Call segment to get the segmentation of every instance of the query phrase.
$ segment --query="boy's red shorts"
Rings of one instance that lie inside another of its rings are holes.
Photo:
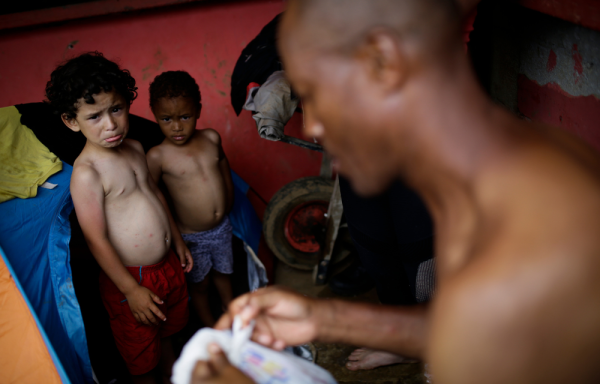
[[[161,338],[169,336],[181,330],[187,323],[189,314],[188,307],[188,294],[184,274],[178,258],[174,252],[170,251],[169,255],[159,263],[153,265],[127,268],[140,285],[146,287],[161,298],[164,303],[160,305],[155,303],[168,320],[150,326],[137,322],[132,313],[125,297],[102,270],[100,277],[100,291],[105,306],[109,314],[111,328],[118,348],[132,375],[140,375],[148,372],[158,365],[161,354]]]

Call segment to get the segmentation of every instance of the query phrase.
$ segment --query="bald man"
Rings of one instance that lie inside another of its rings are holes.
[[[600,162],[597,154],[579,140],[551,127],[521,121],[491,102],[481,89],[464,54],[459,34],[459,12],[451,0],[291,0],[281,26],[279,44],[289,78],[310,113],[306,118],[305,135],[318,137],[357,191],[366,196],[380,192],[399,176],[423,197],[435,221],[438,288],[435,299],[426,307],[399,308],[308,298],[273,287],[237,298],[217,327],[230,327],[232,316],[240,314],[245,322],[254,317],[257,322],[253,339],[277,349],[314,340],[360,345],[429,361],[436,384],[510,384],[600,383]],[[194,378],[199,382],[220,382],[240,373],[228,364],[221,352],[213,351],[211,361],[199,363]]]

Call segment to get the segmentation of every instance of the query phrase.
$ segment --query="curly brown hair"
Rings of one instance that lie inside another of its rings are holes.
[[[103,92],[117,91],[130,105],[137,96],[137,89],[135,80],[127,69],[120,69],[119,65],[105,58],[102,53],[96,51],[86,53],[69,60],[55,69],[51,75],[51,79],[46,86],[46,101],[52,108],[56,114],[66,114],[68,118],[76,118],[78,109],[77,103],[82,97],[87,104],[95,104],[93,95]]]

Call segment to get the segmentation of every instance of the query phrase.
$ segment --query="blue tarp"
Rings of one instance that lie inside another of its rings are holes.
[[[249,185],[233,171],[231,171],[234,187],[235,197],[234,205],[229,215],[233,230],[233,234],[248,244],[257,255],[258,253],[258,248],[262,231],[262,224],[246,195]]]
[[[0,204],[0,245],[20,282],[28,300],[33,308],[72,383],[93,383],[92,371],[87,348],[87,342],[80,309],[72,284],[69,245],[71,235],[69,219],[69,215],[73,208],[69,186],[72,167],[63,162],[63,170],[49,178],[48,182],[58,185],[53,189],[38,188],[37,197],[26,199],[14,199]]]

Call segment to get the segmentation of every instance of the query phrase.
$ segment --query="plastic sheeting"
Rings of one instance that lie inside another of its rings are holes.
[[[233,230],[233,234],[244,242],[244,247],[247,254],[248,280],[250,291],[254,291],[260,287],[265,286],[268,282],[265,268],[257,257],[259,244],[262,231],[262,224],[255,211],[246,194],[250,186],[233,171],[231,171],[234,188],[234,205],[229,215]]]
[[[93,383],[92,370],[88,353],[84,327],[79,305],[73,288],[71,274],[69,244],[71,231],[68,217],[73,208],[69,187],[72,168],[69,164],[63,163],[63,170],[48,179],[49,183],[58,184],[54,189],[39,188],[37,197],[22,200],[15,199],[0,204],[0,244],[37,316],[68,376],[73,383]]]
[[[248,244],[257,255],[262,229],[262,224],[246,195],[249,189],[249,185],[239,176],[233,171],[231,171],[235,194],[234,199],[234,205],[229,215],[233,229],[233,234]]]

